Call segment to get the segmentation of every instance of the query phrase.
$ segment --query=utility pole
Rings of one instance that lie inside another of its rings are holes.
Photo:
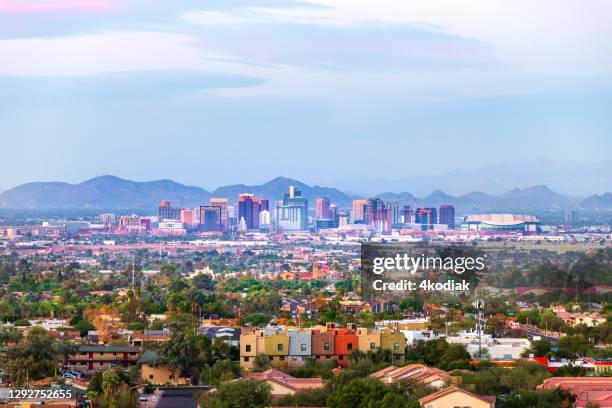
[[[135,255],[136,254],[132,253],[132,290],[135,290]]]
[[[477,328],[478,340],[478,358],[481,359],[482,357],[482,327],[481,327],[483,315],[482,313],[484,308],[484,299],[478,299],[473,303],[477,310],[477,322],[476,324]]]

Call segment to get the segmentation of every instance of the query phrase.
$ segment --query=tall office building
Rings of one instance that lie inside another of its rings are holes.
[[[189,228],[193,227],[193,226],[195,222],[194,211],[189,209],[182,209],[180,213],[180,218],[181,222],[185,225],[185,227]]]
[[[308,226],[308,200],[301,196],[301,192],[292,185],[289,192],[285,194],[281,205],[277,204],[276,213],[276,225],[278,229],[288,231],[307,230]]]
[[[338,209],[336,205],[332,204],[329,207],[329,219],[333,220],[334,222],[334,226],[337,227],[338,225]]]
[[[350,215],[346,213],[338,213],[337,218],[337,226],[340,227],[344,226],[349,224],[350,220]]]
[[[439,224],[443,224],[448,225],[449,230],[450,229],[454,228],[455,215],[455,211],[454,206],[450,205],[441,205],[439,209]]]
[[[259,204],[259,211],[268,211],[269,213],[269,200],[267,199],[260,199],[258,200]]]
[[[352,218],[352,222],[355,224],[364,222],[365,208],[369,200],[366,199],[357,199],[352,201],[352,210],[351,214]]]
[[[399,201],[388,201],[386,204],[387,209],[387,213],[389,220],[390,225],[394,225],[402,223],[401,222],[401,216],[400,205]]]
[[[165,220],[181,220],[181,209],[172,207],[170,201],[160,201],[159,205],[158,210],[159,221],[161,222]]]
[[[423,230],[429,230],[433,229],[434,224],[437,224],[437,209],[434,207],[427,207],[423,208],[417,208],[415,215],[415,223],[421,224]]]
[[[573,226],[577,225],[578,218],[576,209],[566,209],[564,213],[564,217],[565,225],[568,226]]]
[[[99,218],[101,224],[110,225],[114,225],[116,222],[116,215],[113,213],[103,213],[105,214],[100,214]]]
[[[224,231],[228,229],[229,225],[229,219],[228,198],[211,198],[209,204],[211,206],[221,207],[221,220],[222,228]]]
[[[222,216],[222,207],[209,205],[210,206],[200,206],[200,219],[199,228],[204,231],[223,231]]]
[[[389,219],[388,210],[383,201],[379,198],[374,198],[367,200],[366,204],[364,207],[364,223],[368,224],[375,230],[381,232],[386,232],[390,231],[390,224]]]
[[[326,219],[331,219],[329,211],[330,207],[330,200],[327,198],[317,198],[316,201],[316,219],[318,220],[323,219],[328,220]]]
[[[410,206],[406,205],[404,205],[402,211],[401,218],[401,222],[405,224],[408,224],[413,222],[413,212]]]
[[[265,231],[266,231],[270,230],[271,224],[271,218],[270,213],[266,208],[265,210],[261,210],[259,214],[259,226],[260,230]]]
[[[259,220],[260,204],[253,194],[239,194],[239,201],[238,205],[239,209],[238,222],[241,223],[243,219],[247,230],[255,230],[259,228]]]

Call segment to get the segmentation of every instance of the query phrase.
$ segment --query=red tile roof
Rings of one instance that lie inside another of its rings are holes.
[[[442,389],[434,393],[428,395],[419,399],[419,402],[423,405],[429,402],[433,401],[446,395],[450,394],[454,392],[458,392],[466,394],[478,399],[482,400],[484,402],[490,403],[493,408],[496,400],[496,396],[483,396],[475,394],[455,386],[451,386]]]
[[[271,381],[290,389],[294,391],[311,388],[319,388],[323,387],[323,380],[320,378],[297,378],[290,375],[279,370],[274,369],[270,369],[263,372],[257,373],[252,373],[241,379],[241,381],[245,381],[257,379],[267,381]]]
[[[588,402],[594,403],[598,404],[601,408],[612,408],[612,377],[553,377],[546,380],[536,388],[541,389],[553,389],[558,387],[563,388],[577,397],[576,407],[581,408],[586,406]]]

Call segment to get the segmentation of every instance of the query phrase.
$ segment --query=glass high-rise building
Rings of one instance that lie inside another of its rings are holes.
[[[276,222],[277,228],[281,230],[294,231],[300,230],[301,231],[307,230],[308,226],[308,200],[301,196],[301,191],[295,188],[295,186],[291,186],[289,193],[285,193],[282,204],[277,206],[276,211]]]
[[[165,220],[181,220],[181,209],[172,207],[170,201],[161,201],[159,204],[158,211],[159,221],[161,222]]]
[[[210,206],[200,206],[199,210],[200,214],[200,219],[199,228],[204,231],[223,231],[222,216],[222,207],[216,206],[208,205]]]
[[[439,209],[439,224],[443,224],[448,225],[448,228],[454,228],[455,216],[455,211],[454,206],[450,205],[441,205]]]
[[[317,198],[316,201],[316,219],[319,220],[326,220],[331,219],[330,212],[330,206],[331,204],[329,199],[327,198]]]
[[[221,208],[221,222],[223,230],[227,230],[229,226],[229,219],[228,198],[211,198],[209,205]]]
[[[239,194],[239,201],[238,205],[239,209],[238,222],[241,223],[243,219],[247,230],[255,230],[259,228],[259,221],[260,203],[253,194]]]
[[[424,208],[418,208],[415,213],[415,223],[422,225],[422,230],[431,230],[434,228],[433,225],[438,223],[437,220],[437,209],[434,207],[426,207]]]

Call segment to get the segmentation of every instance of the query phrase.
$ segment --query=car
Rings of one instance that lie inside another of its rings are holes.
[[[83,377],[83,373],[79,371],[68,369],[67,370],[63,370],[60,372],[62,375],[67,374],[73,377],[69,377],[71,378],[81,378]]]
[[[73,370],[71,370],[71,373],[75,375],[77,378],[81,378],[83,377],[83,373],[79,371]]]

